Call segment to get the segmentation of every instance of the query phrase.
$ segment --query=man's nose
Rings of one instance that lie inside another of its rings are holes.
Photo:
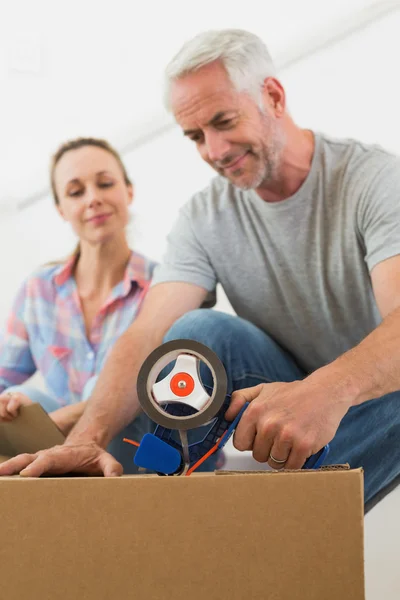
[[[225,139],[222,132],[214,132],[206,134],[205,140],[208,158],[211,162],[215,163],[219,163],[228,155],[230,150],[230,146],[229,142]]]

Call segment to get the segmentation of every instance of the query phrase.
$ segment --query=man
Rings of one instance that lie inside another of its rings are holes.
[[[184,133],[196,144],[201,157],[221,175],[184,207],[171,234],[164,264],[159,267],[140,315],[115,346],[85,412],[64,445],[37,454],[17,456],[0,467],[0,475],[18,472],[30,476],[75,471],[119,476],[122,467],[102,449],[137,414],[136,377],[144,358],[164,340],[185,337],[201,341],[213,349],[224,362],[233,399],[226,417],[233,419],[245,401],[252,400],[235,433],[234,444],[240,450],[252,450],[256,460],[267,461],[275,468],[299,469],[308,457],[329,442],[331,446],[330,462],[345,462],[365,468],[365,497],[367,502],[395,480],[400,471],[400,344],[400,161],[388,152],[350,140],[334,140],[298,127],[287,112],[285,91],[277,78],[265,45],[255,36],[244,31],[231,30],[204,33],[186,44],[167,68],[167,101]],[[238,317],[200,308],[213,294],[217,281],[222,284]]]

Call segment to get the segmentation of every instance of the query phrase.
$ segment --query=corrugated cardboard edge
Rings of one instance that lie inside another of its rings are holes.
[[[253,470],[249,471],[233,470],[221,470],[213,472],[216,475],[229,475],[241,473],[252,474],[252,473],[259,474],[263,473],[267,474],[300,473],[316,473],[333,471],[337,472],[338,471],[358,470],[363,471],[363,468],[357,469],[351,469],[349,464],[340,464],[336,465],[327,465],[322,467],[318,469],[305,469],[291,470],[287,469],[273,470]]]
[[[282,470],[278,471],[260,470],[225,470],[205,472],[194,472],[189,477],[179,476],[161,477],[157,474],[153,473],[127,474],[118,477],[106,478],[109,479],[124,479],[131,478],[136,479],[141,478],[154,478],[162,480],[178,479],[181,480],[189,480],[195,478],[205,478],[217,476],[248,476],[255,475],[272,476],[294,474],[305,476],[311,474],[346,472],[355,472],[362,473],[365,471],[361,468],[356,468],[352,469],[348,464],[344,465],[331,465],[319,469],[307,470],[302,469],[296,470]],[[2,480],[17,479],[29,481],[35,480],[52,479],[106,479],[102,476],[95,475],[75,474],[65,474],[48,476],[44,476],[36,478],[30,477],[21,477],[18,475],[0,477],[0,484]],[[8,456],[3,458],[8,461]]]

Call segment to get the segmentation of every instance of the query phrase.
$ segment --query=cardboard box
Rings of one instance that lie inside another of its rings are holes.
[[[316,471],[195,474],[189,477],[130,476],[118,478],[0,478],[0,505],[3,511],[0,526],[0,600],[106,600],[364,600],[363,549],[363,476],[361,470],[332,470]]]
[[[40,450],[45,449],[64,442],[65,438],[52,420],[41,406],[42,405],[36,403],[31,405],[21,407],[18,417],[10,422],[0,423],[0,462],[10,457],[23,453],[35,453]]]

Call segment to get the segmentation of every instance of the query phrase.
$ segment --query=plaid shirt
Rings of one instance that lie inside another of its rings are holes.
[[[61,265],[42,267],[26,280],[18,294],[6,326],[5,334],[0,343],[0,392],[12,386],[21,384],[39,369],[44,378],[47,390],[62,406],[80,401],[84,386],[90,378],[100,372],[109,353],[116,340],[130,325],[137,315],[150,284],[155,263],[133,251],[123,280],[115,286],[94,320],[89,339],[86,334],[85,325],[75,280],[72,274],[75,258]]]

